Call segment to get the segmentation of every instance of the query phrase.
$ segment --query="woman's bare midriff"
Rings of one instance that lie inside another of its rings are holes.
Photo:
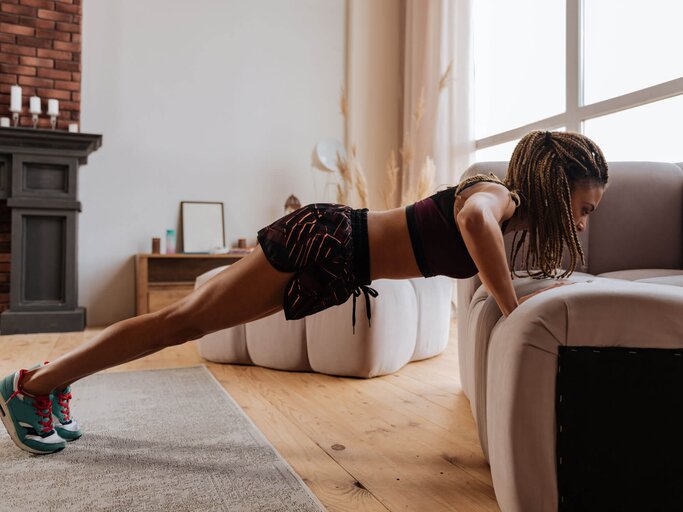
[[[370,269],[371,279],[385,278],[394,279],[412,278],[421,276],[412,247],[406,219],[405,207],[400,207],[391,210],[383,211],[368,212],[368,228],[370,259]],[[476,192],[502,186],[496,183],[482,182],[473,184],[456,196],[454,206],[454,214],[456,218],[468,198]],[[501,219],[500,225],[510,217]]]
[[[372,280],[381,278],[396,279],[404,279],[418,277],[422,275],[419,270],[414,255],[408,229],[405,207],[400,207],[391,210],[368,212],[368,229],[370,260],[370,272]]]

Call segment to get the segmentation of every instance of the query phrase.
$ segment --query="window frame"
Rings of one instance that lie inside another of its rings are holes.
[[[475,151],[485,149],[518,139],[533,130],[549,130],[565,127],[567,131],[584,132],[584,122],[591,119],[641,106],[683,94],[683,77],[678,78],[628,93],[585,105],[583,95],[583,61],[584,57],[583,38],[583,0],[565,0],[566,16],[566,103],[565,112],[475,140]]]

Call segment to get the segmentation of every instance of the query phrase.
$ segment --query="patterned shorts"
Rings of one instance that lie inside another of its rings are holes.
[[[318,203],[305,206],[283,217],[258,231],[257,239],[266,257],[275,269],[285,272],[296,272],[286,287],[283,304],[285,316],[289,320],[298,319],[318,312],[332,306],[344,303],[352,294],[354,299],[353,322],[355,329],[355,300],[361,293],[365,293],[367,314],[370,321],[370,303],[368,295],[377,296],[377,292],[368,286],[370,282],[367,224],[367,209],[356,210],[344,205],[325,203]]]

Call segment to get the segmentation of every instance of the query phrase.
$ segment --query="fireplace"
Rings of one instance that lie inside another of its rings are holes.
[[[78,168],[87,163],[87,156],[101,146],[101,135],[23,128],[0,128],[0,238],[0,310],[0,334],[72,331],[84,330],[86,323],[86,310],[78,305],[77,245],[78,229],[78,217],[81,207],[78,197]]]

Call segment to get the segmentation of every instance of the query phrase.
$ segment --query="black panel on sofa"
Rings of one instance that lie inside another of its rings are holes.
[[[560,347],[556,392],[557,436],[557,468],[560,511],[683,511],[683,350],[588,347]]]

